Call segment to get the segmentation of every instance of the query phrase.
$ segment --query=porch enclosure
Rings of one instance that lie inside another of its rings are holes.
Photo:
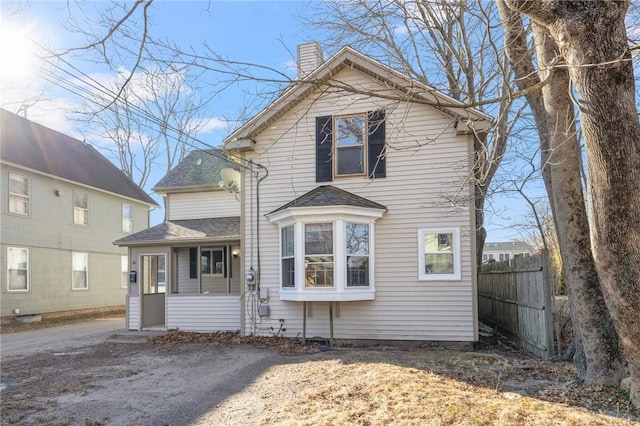
[[[553,295],[549,278],[546,256],[542,254],[526,257],[517,257],[511,260],[484,264],[478,278],[478,313],[480,321],[497,328],[509,335],[517,338],[524,350],[542,357],[551,357],[554,353],[552,299]]]
[[[238,241],[231,242],[219,242],[192,247],[143,247],[131,248],[131,270],[137,273],[137,283],[130,283],[129,293],[127,297],[127,320],[129,329],[134,330],[156,327],[195,331],[240,330],[241,305],[240,300],[241,278],[240,246]]]

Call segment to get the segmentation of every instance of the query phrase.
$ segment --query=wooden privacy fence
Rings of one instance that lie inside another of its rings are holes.
[[[518,257],[509,261],[488,263],[483,265],[478,280],[478,303],[479,319],[483,322],[497,328],[518,339],[524,350],[545,358],[553,356],[554,352],[552,303],[552,294],[548,276],[546,257],[544,253],[539,255],[524,257]]]

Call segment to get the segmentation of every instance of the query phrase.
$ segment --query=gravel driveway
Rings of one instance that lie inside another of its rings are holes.
[[[113,338],[114,332],[122,329],[123,322],[102,320],[86,324],[67,326],[3,335],[1,351],[2,364],[1,379],[6,388],[2,391],[1,424],[92,425],[183,425],[191,422],[249,384],[266,369],[279,361],[280,356],[271,351],[247,347],[222,347],[214,345],[190,345],[186,348],[174,347],[169,350],[144,343],[144,339],[131,340],[126,343],[116,343],[124,340]]]

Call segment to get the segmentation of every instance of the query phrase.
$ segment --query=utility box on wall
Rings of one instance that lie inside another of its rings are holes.
[[[265,317],[269,316],[270,312],[270,307],[267,305],[262,305],[258,307],[258,315],[261,317]]]

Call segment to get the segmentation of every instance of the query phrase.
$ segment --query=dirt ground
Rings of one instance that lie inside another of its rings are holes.
[[[384,345],[361,347],[308,348],[282,339],[242,339],[233,334],[197,335],[186,333],[170,333],[153,341],[113,339],[65,352],[46,351],[28,356],[2,357],[1,382],[8,386],[1,393],[1,423],[27,425],[272,425],[459,425],[583,424],[604,425],[628,425],[640,414],[630,409],[627,396],[619,390],[600,388],[585,388],[574,380],[575,372],[570,364],[531,358],[496,341],[483,341],[475,351],[457,351],[421,345],[402,346]]]

